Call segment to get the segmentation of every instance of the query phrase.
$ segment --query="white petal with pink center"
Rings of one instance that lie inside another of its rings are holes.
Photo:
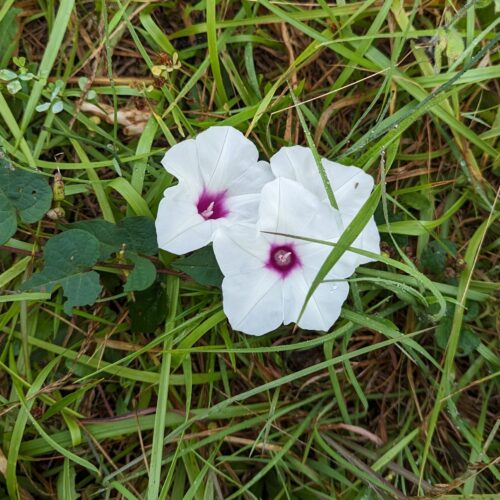
[[[279,177],[265,186],[262,191],[257,228],[242,224],[218,230],[214,238],[214,253],[225,277],[222,285],[224,310],[233,329],[252,335],[262,335],[275,329],[282,323],[288,324],[297,321],[306,296],[314,278],[331,250],[331,246],[305,241],[289,236],[270,234],[282,233],[332,242],[336,242],[343,231],[332,209],[297,182]],[[302,328],[327,331],[338,317],[349,288],[345,278],[351,275],[356,265],[356,257],[347,252],[326,277],[338,281],[321,283],[310,300],[298,324]]]
[[[374,181],[372,177],[356,166],[345,166],[323,158],[322,163],[330,183],[341,215],[344,228],[347,227],[369,197],[374,185]],[[282,147],[270,160],[272,170],[276,177],[283,177],[297,181],[314,194],[324,203],[330,205],[327,194],[311,150],[303,146]],[[351,246],[375,253],[380,253],[380,237],[373,216]],[[373,260],[363,256],[357,255],[357,265],[369,262]]]
[[[267,163],[258,160],[258,152],[254,144],[233,127],[210,127],[193,139],[189,139],[174,146],[165,154],[162,163],[166,170],[179,179],[179,184],[165,190],[164,197],[159,206],[156,222],[159,247],[175,254],[183,254],[202,247],[211,242],[215,231],[219,228],[231,226],[236,223],[256,223],[261,188],[274,177]]]

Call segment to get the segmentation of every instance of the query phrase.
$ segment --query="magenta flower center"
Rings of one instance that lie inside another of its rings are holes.
[[[197,209],[199,214],[206,220],[223,218],[229,214],[226,204],[226,193],[224,192],[212,193],[205,189],[204,188],[197,202]]]
[[[273,270],[279,274],[284,278],[294,269],[301,266],[301,263],[293,244],[286,244],[284,245],[271,245],[269,256],[266,267]]]

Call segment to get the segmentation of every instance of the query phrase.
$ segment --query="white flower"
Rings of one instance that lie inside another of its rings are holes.
[[[252,335],[262,335],[275,329],[282,323],[296,322],[311,284],[331,250],[330,246],[268,233],[281,233],[336,242],[343,231],[333,210],[296,181],[279,177],[265,186],[262,191],[257,228],[247,225],[237,225],[217,231],[214,240],[214,253],[225,277],[222,285],[224,310],[233,329]],[[298,324],[305,329],[328,330],[340,314],[341,307],[348,294],[349,286],[343,279],[351,275],[356,265],[354,253],[346,253],[327,275],[328,280],[337,279],[341,281],[321,283],[311,298]]]
[[[345,166],[322,158],[322,164],[329,180],[340,212],[344,229],[349,224],[369,197],[374,185],[373,177],[354,166]],[[270,160],[272,171],[276,177],[283,177],[295,180],[317,196],[326,204],[330,205],[327,194],[311,150],[303,146],[282,147]],[[372,217],[353,243],[352,247],[380,254],[380,236],[374,218]],[[356,255],[356,266],[374,260],[367,257]],[[351,252],[351,256],[355,255]]]
[[[179,179],[178,185],[167,189],[159,206],[156,222],[159,247],[175,254],[183,254],[202,247],[211,242],[215,231],[219,228],[237,223],[255,223],[262,187],[274,178],[267,162],[258,162],[258,152],[254,144],[239,131],[231,127],[211,127],[196,137],[179,143],[170,149],[163,158],[162,163],[166,170]]]

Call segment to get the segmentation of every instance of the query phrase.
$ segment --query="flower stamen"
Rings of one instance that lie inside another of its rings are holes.
[[[284,280],[292,271],[298,267],[301,267],[301,263],[299,257],[293,244],[276,245],[272,244],[270,247],[268,260],[266,264],[267,268],[272,270],[280,275]]]
[[[202,211],[200,215],[204,218],[206,219],[210,219],[213,215],[214,211],[214,201],[212,201],[205,210]]]
[[[292,252],[281,249],[282,250],[278,250],[274,255],[274,257],[275,263],[279,266],[288,266],[291,262],[291,260]]]
[[[229,213],[226,202],[226,196],[225,192],[209,192],[208,190],[204,189],[200,195],[197,202],[197,209],[200,216],[206,220],[219,219],[227,216]]]

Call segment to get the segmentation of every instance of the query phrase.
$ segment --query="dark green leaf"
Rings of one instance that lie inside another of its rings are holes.
[[[388,221],[386,221],[384,216],[382,203],[380,203],[376,210],[374,214],[374,218],[377,225],[382,225],[388,222],[398,222],[403,220],[401,214],[388,213]],[[397,245],[401,247],[408,245],[408,236],[405,235],[393,234],[393,237]],[[391,238],[389,233],[382,233],[381,236],[382,241],[386,242],[392,246],[393,244],[392,238]]]
[[[77,222],[67,226],[70,229],[79,229],[89,233],[99,240],[100,246],[100,260],[107,260],[112,254],[121,250],[122,245],[126,245],[126,249],[131,252],[141,253],[147,255],[152,255],[156,253],[158,249],[154,221],[146,217],[139,216],[137,217],[128,217],[114,224],[101,219],[96,219]]]
[[[474,331],[465,325],[460,332],[457,355],[462,356],[468,355],[476,349],[480,343],[480,339]],[[447,345],[453,322],[453,307],[448,305],[446,316],[441,321],[437,327],[435,333],[437,345],[442,349],[445,350]]]
[[[45,177],[41,175],[18,169],[11,168],[10,164],[1,151],[0,153],[0,244],[4,243],[15,233],[17,226],[16,212],[24,223],[33,223],[39,221],[46,213],[50,208],[52,200],[52,191]]]
[[[14,208],[5,194],[0,190],[0,244],[6,242],[16,231],[17,227],[16,212]]]
[[[429,271],[434,274],[439,275],[444,271],[446,264],[446,259],[448,254],[455,255],[456,253],[456,247],[454,243],[448,240],[441,240],[440,242],[436,241],[433,241],[428,244],[422,253],[421,260],[421,264],[424,269]]]
[[[129,304],[129,314],[131,321],[131,328],[132,332],[136,333],[140,332],[145,333],[153,332],[159,324],[165,320],[167,313],[167,306],[166,293],[164,288],[160,283],[156,282],[155,284],[146,290],[134,293],[135,301]]]
[[[461,330],[458,347],[458,351],[459,355],[464,356],[471,354],[479,345],[481,342],[479,336],[471,329],[466,327]]]
[[[124,218],[117,224],[128,250],[147,255],[152,255],[156,254],[158,250],[156,230],[154,221],[148,217],[138,216]]]
[[[220,287],[222,283],[223,277],[217,262],[211,246],[207,246],[194,252],[188,256],[176,261],[172,266],[175,269],[185,273],[192,277],[197,282],[203,285]]]
[[[466,311],[464,315],[464,320],[466,321],[470,321],[476,318],[478,315],[480,311],[479,304],[476,302],[472,301],[468,301],[466,304]]]
[[[401,202],[405,205],[417,210],[425,210],[429,208],[431,204],[429,200],[425,195],[418,193],[411,193],[401,196]]]
[[[126,252],[125,255],[126,259],[130,261],[134,264],[134,269],[129,274],[124,289],[125,292],[138,291],[144,290],[150,287],[156,278],[156,269],[153,263],[147,259],[141,257],[134,253]]]
[[[58,286],[62,286],[64,294],[67,299],[64,305],[65,314],[70,314],[73,307],[93,304],[97,298],[102,288],[99,281],[99,275],[94,271],[89,270],[97,261],[99,257],[99,241],[88,233],[80,230],[75,229],[60,234],[50,239],[44,247],[44,267],[41,272],[35,274],[23,284],[22,290],[33,289],[51,292]]]

